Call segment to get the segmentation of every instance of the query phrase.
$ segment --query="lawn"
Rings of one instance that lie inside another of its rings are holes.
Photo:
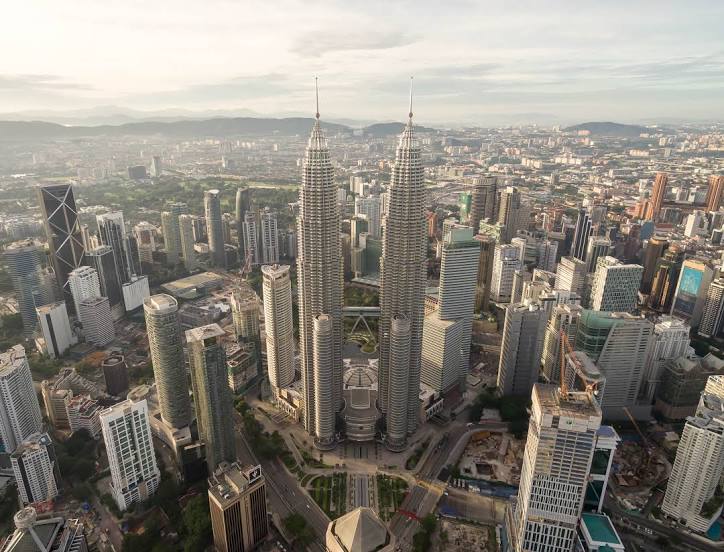
[[[347,495],[347,474],[343,472],[338,472],[328,476],[318,476],[311,481],[310,493],[315,501],[330,519],[334,519],[346,513]]]
[[[403,501],[408,489],[408,485],[406,481],[397,477],[378,474],[376,478],[378,495],[378,500],[381,518],[386,521],[390,519],[394,513],[399,508]]]

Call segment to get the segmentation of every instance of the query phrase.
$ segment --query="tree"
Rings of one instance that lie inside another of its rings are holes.
[[[211,541],[212,531],[208,500],[206,494],[200,494],[189,501],[182,514],[185,542],[184,548],[185,552],[203,552]]]
[[[292,536],[296,543],[305,548],[311,544],[314,540],[314,534],[304,517],[297,513],[293,513],[282,521],[285,528]]]

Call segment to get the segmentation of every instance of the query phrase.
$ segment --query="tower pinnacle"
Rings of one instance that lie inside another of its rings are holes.
[[[319,106],[318,82],[318,77],[315,76],[315,87],[316,107],[316,111],[315,116],[318,121],[320,119]]]
[[[412,107],[413,84],[413,76],[410,76],[410,84],[409,103],[408,118],[411,120],[413,116]]]

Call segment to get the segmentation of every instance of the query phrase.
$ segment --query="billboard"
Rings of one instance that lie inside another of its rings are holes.
[[[684,266],[680,277],[674,305],[673,309],[676,313],[691,316],[696,305],[699,292],[703,278],[703,271],[689,266]]]

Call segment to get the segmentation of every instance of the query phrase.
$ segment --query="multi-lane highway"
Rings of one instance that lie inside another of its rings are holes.
[[[299,488],[296,479],[286,471],[278,458],[266,461],[259,461],[244,437],[242,420],[240,414],[234,412],[237,441],[237,455],[242,462],[252,465],[261,464],[267,485],[267,495],[270,507],[275,512],[279,514],[282,519],[295,512],[301,514],[312,528],[318,539],[311,548],[315,550],[324,551],[323,543],[327,527],[330,520],[313,500]]]

